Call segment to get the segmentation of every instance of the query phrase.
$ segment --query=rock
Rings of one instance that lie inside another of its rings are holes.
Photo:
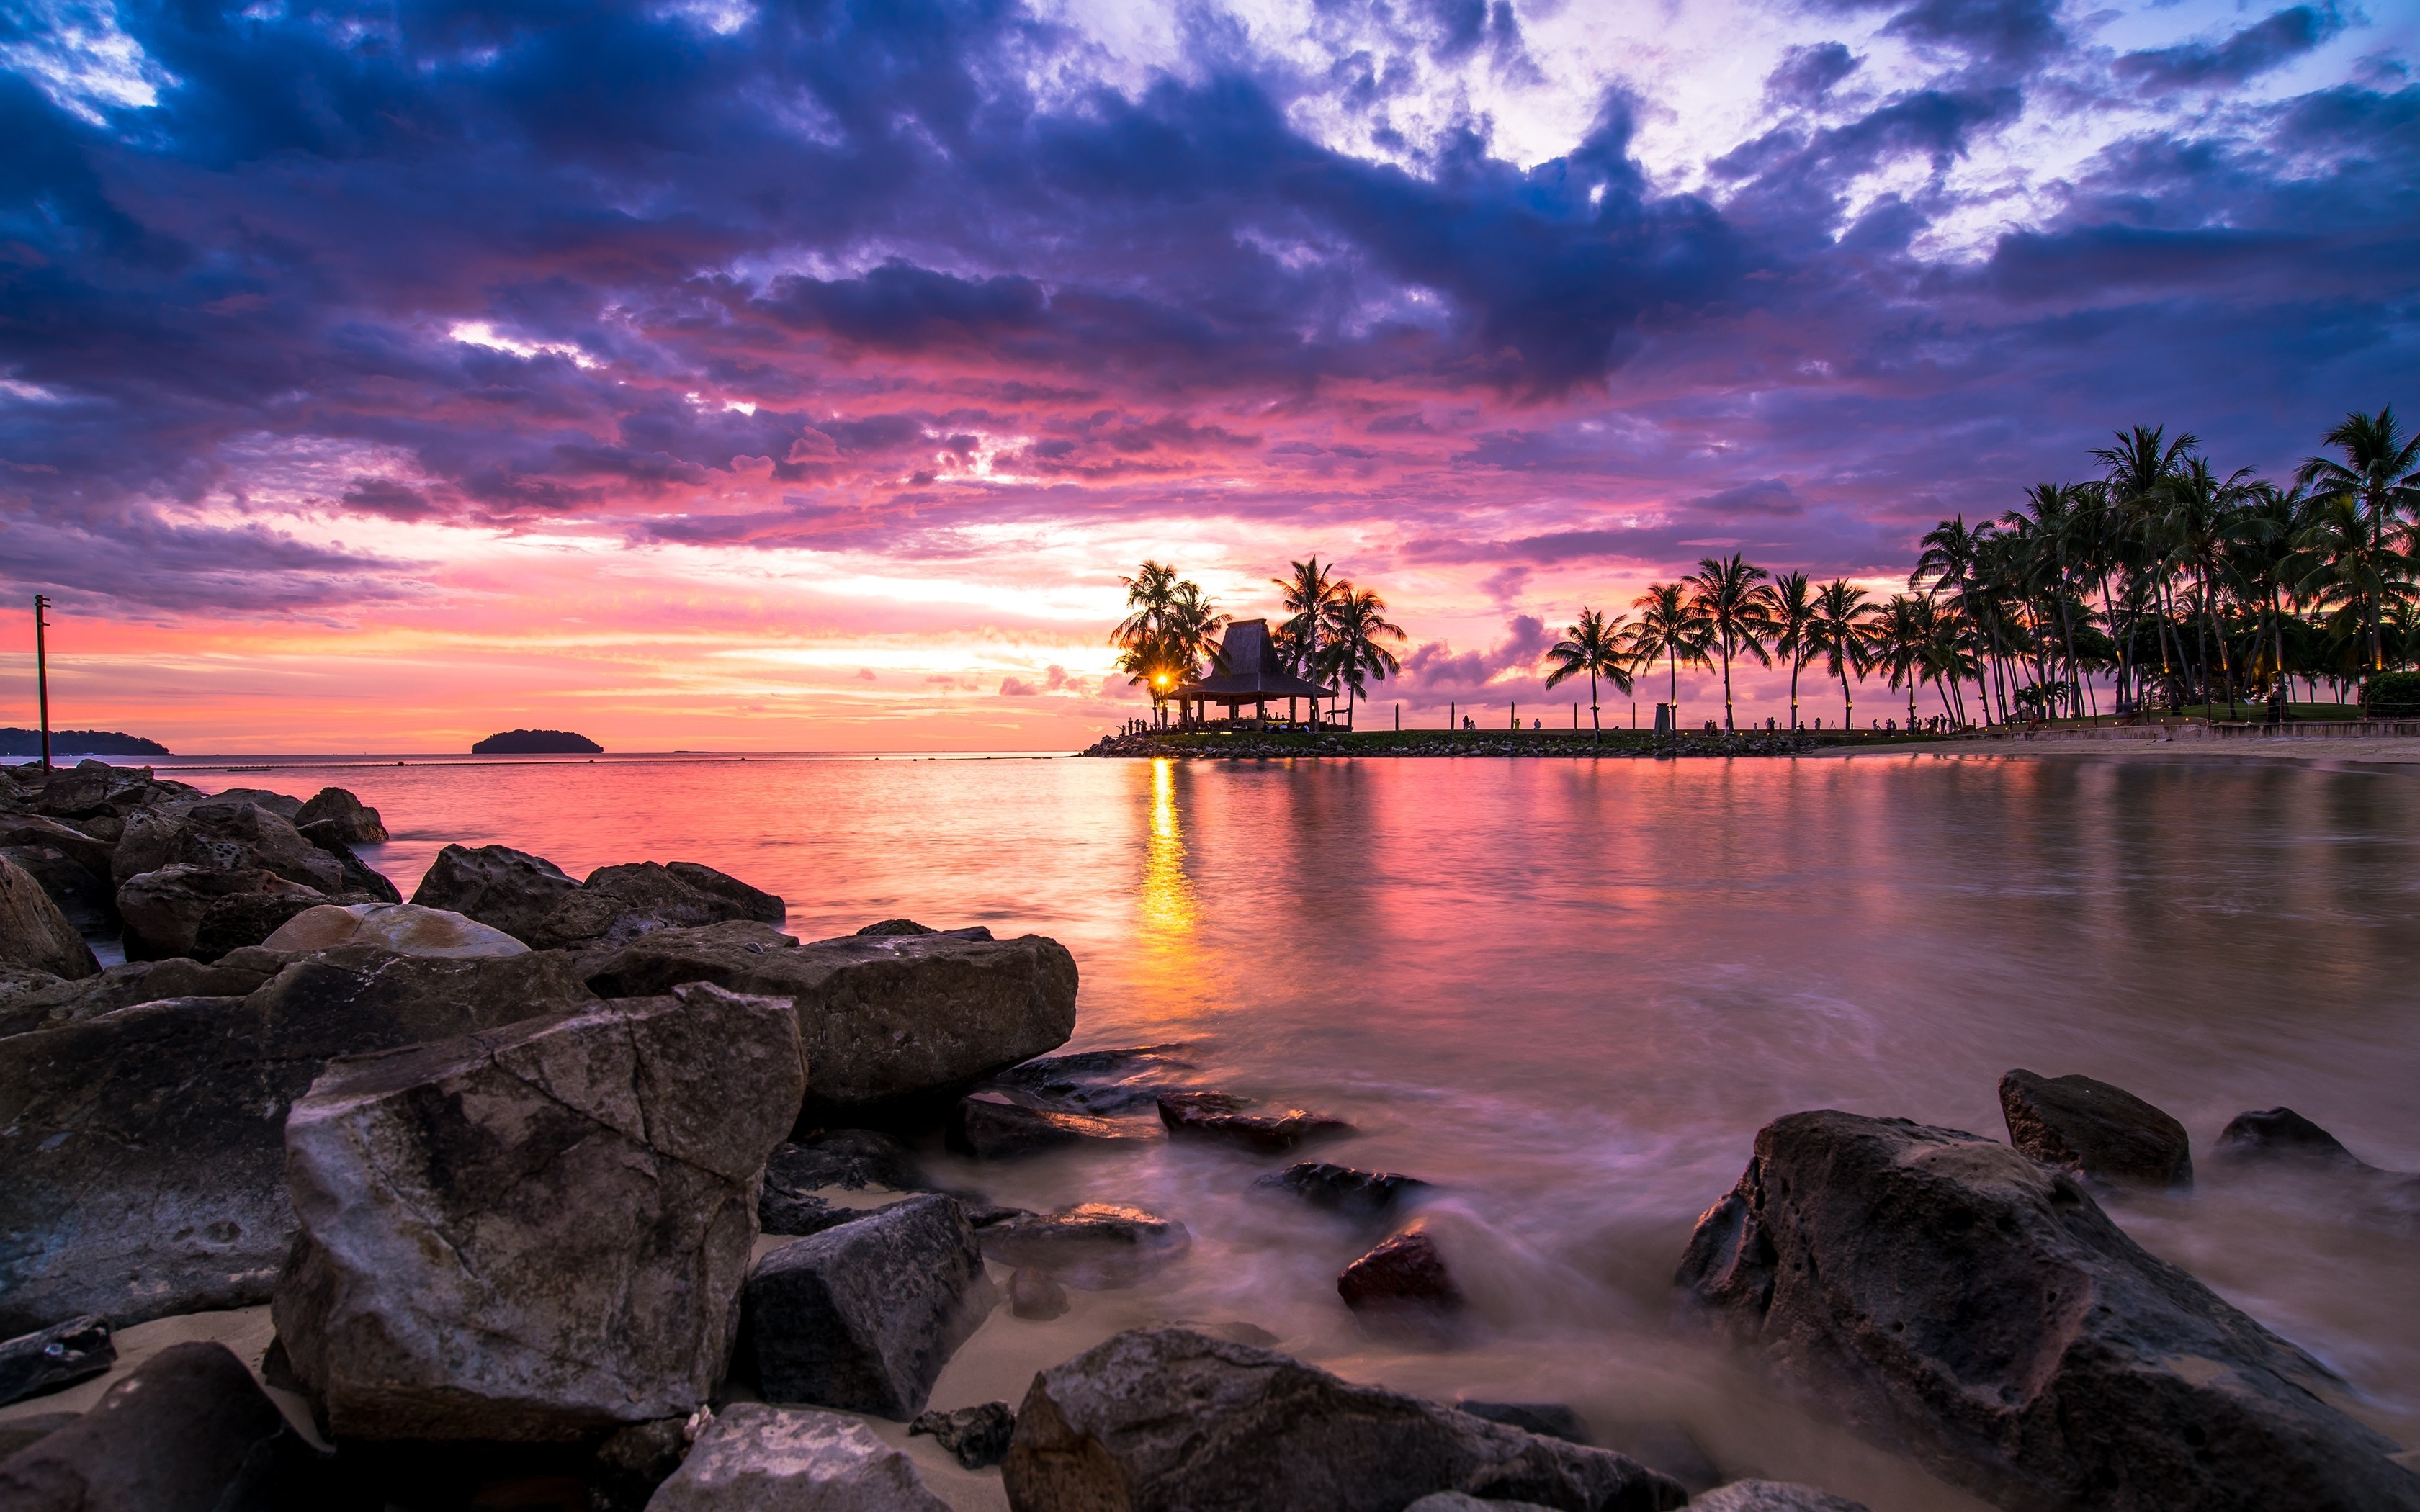
[[[939,1195],[919,1196],[770,1251],[760,1259],[747,1280],[745,1337],[760,1390],[767,1398],[861,1412],[903,1421],[921,1412],[941,1367],[981,1323],[997,1300],[971,1229],[954,1201]]]
[[[343,889],[365,893],[371,901],[399,904],[404,899],[390,879],[368,866],[343,838],[343,832],[337,821],[329,820],[303,826],[301,831],[304,838],[337,862],[343,876]]]
[[[1544,1512],[1535,1503],[1483,1501],[1459,1491],[1439,1491],[1419,1498],[1405,1507],[1404,1512]]]
[[[977,1235],[984,1256],[1007,1265],[1043,1269],[1063,1283],[1087,1290],[1116,1289],[1137,1285],[1145,1275],[1182,1257],[1190,1247],[1190,1234],[1182,1223],[1125,1205],[1090,1202],[1045,1214],[1024,1213],[984,1227]]]
[[[667,930],[648,934],[598,962],[588,979],[599,993],[621,996],[660,992],[681,981],[709,980],[734,991],[788,997],[795,1002],[813,1075],[805,1119],[810,1124],[839,1124],[888,1118],[960,1095],[977,1080],[1063,1042],[1073,1031],[1078,976],[1074,960],[1059,943],[1036,935],[995,943],[944,935],[847,937],[802,946],[757,922],[734,922],[694,930]]]
[[[902,918],[883,920],[861,928],[854,933],[861,937],[876,937],[930,934],[936,931],[914,920]]]
[[[2351,1154],[2349,1149],[2322,1128],[2290,1109],[2282,1107],[2243,1113],[2228,1122],[2219,1137],[2218,1153],[2230,1160],[2246,1163],[2281,1163],[2333,1167],[2348,1170],[2377,1170]]]
[[[768,1183],[760,1193],[757,1205],[759,1233],[800,1238],[814,1234],[863,1216],[863,1210],[841,1207],[813,1195],[781,1190]]]
[[[112,878],[112,861],[116,844],[97,839],[77,826],[46,816],[13,816],[0,822],[0,846],[39,846],[58,852],[81,870],[107,883]]]
[[[1687,1426],[1671,1419],[1605,1420],[1591,1441],[1633,1458],[1681,1482],[1695,1496],[1718,1485],[1723,1477]]]
[[[1256,1186],[1294,1194],[1316,1207],[1359,1218],[1378,1217],[1394,1211],[1403,1201],[1427,1190],[1429,1183],[1405,1175],[1365,1171],[1334,1164],[1304,1162],[1260,1179]]]
[[[308,952],[349,944],[368,945],[407,956],[447,959],[497,958],[529,954],[529,948],[507,933],[451,912],[410,904],[363,903],[341,906],[320,904],[297,913],[261,942],[271,949],[290,952]]]
[[[332,1062],[287,1119],[287,1180],[301,1232],[272,1301],[277,1332],[296,1373],[337,1437],[538,1442],[575,1439],[606,1426],[688,1413],[721,1380],[734,1342],[737,1296],[755,1235],[755,1177],[793,1117],[805,1082],[792,1017],[782,1005],[696,984],[668,997],[600,1003],[482,1034]]]
[[[208,804],[243,804],[259,808],[292,824],[298,823],[302,802],[290,795],[258,788],[239,787],[223,790],[215,795],[205,794],[196,789],[188,789],[173,800],[170,806],[187,810]]]
[[[1015,1159],[1093,1141],[1133,1139],[1156,1140],[1162,1136],[1158,1126],[1025,1105],[1001,1091],[979,1091],[960,1100],[954,1107],[946,1134],[950,1147],[981,1160]]]
[[[0,1462],[77,1420],[82,1415],[74,1412],[48,1412],[0,1419]]]
[[[1936,1474],[2002,1506],[2080,1506],[2117,1512],[2293,1506],[2318,1512],[2420,1507],[2420,1477],[2388,1460],[2394,1445],[2322,1400],[2333,1381],[2323,1367],[2128,1238],[2072,1177],[1975,1134],[1829,1111],[1792,1115],[1763,1128],[1740,1183],[1700,1219],[1676,1278],[1684,1295],[1791,1383],[1822,1400],[1867,1436],[1910,1452]]]
[[[55,1002],[77,992],[80,984],[70,984],[50,972],[0,962],[0,1038],[43,1026],[54,1018]]]
[[[217,1343],[182,1343],[164,1349],[117,1381],[89,1412],[0,1462],[0,1504],[12,1512],[211,1512],[218,1508],[310,1504],[320,1459],[292,1429],[234,1353]]]
[[[327,892],[342,889],[345,871],[338,861],[300,835],[290,822],[254,802],[235,801],[233,794],[172,810],[139,809],[131,813],[112,858],[112,879],[122,887],[132,877],[180,863],[218,872],[267,871],[288,881]]]
[[[778,926],[785,920],[787,909],[784,901],[779,896],[758,889],[726,873],[696,862],[675,860],[665,864],[664,871],[693,889],[725,901],[739,910],[736,917]]]
[[[47,971],[63,979],[75,980],[97,975],[101,968],[93,951],[39,883],[12,860],[0,856],[0,961]]]
[[[83,1312],[102,1313],[119,1327],[171,1314],[266,1303],[296,1231],[286,1191],[283,1131],[287,1110],[329,1057],[481,1030],[593,1000],[562,954],[537,954],[504,960],[425,960],[351,946],[289,964],[246,995],[147,999],[76,1022],[0,1040],[0,1334],[28,1331]],[[232,966],[204,967],[187,960],[103,973],[153,988],[226,972],[203,989],[242,980]]]
[[[932,1436],[968,1470],[977,1470],[998,1465],[1007,1451],[1015,1427],[1015,1413],[1004,1401],[995,1401],[945,1412],[927,1411],[909,1424],[909,1435],[925,1434]]]
[[[1037,1057],[996,1073],[992,1086],[1020,1095],[1016,1100],[1062,1111],[1104,1115],[1155,1110],[1158,1092],[1169,1089],[1192,1065],[1175,1053],[1187,1047],[1171,1043],[1079,1052]]]
[[[615,947],[661,930],[683,929],[783,914],[780,900],[697,863],[674,863],[680,871],[649,862],[602,868],[578,883],[544,858],[499,845],[472,848],[450,844],[442,851],[411,900],[416,904],[454,911],[501,930],[537,949],[550,949],[600,940]]]
[[[123,920],[125,951],[130,960],[152,960],[194,955],[202,920],[220,900],[247,895],[285,895],[302,900],[306,906],[326,901],[323,892],[260,869],[220,870],[176,862],[155,871],[134,874],[119,887],[116,903]]]
[[[1619,1455],[1534,1436],[1381,1388],[1355,1385],[1282,1354],[1180,1329],[1161,1328],[1125,1332],[1037,1377],[1020,1407],[1002,1478],[1016,1512],[1078,1507],[1125,1507],[1177,1512],[1249,1507],[1258,1512],[1395,1512],[1432,1491],[1461,1490],[1490,1503],[1528,1502],[1575,1512],[1627,1512],[1680,1507],[1687,1498],[1679,1485]]]
[[[678,1470],[690,1447],[688,1430],[690,1419],[669,1417],[624,1427],[608,1435],[594,1455],[594,1472],[589,1489],[589,1512],[642,1512],[661,1484]]]
[[[2190,1186],[2192,1171],[2188,1135],[2181,1123],[2124,1089],[2080,1075],[2047,1078],[2018,1069],[2004,1075],[1999,1085],[2000,1101],[2013,1146],[2044,1164],[2087,1178],[2173,1187]]]
[[[499,844],[473,848],[449,843],[439,852],[410,901],[414,904],[457,913],[501,930],[526,943],[534,943],[551,914],[580,888],[580,884],[546,859]]]
[[[1291,1150],[1307,1141],[1350,1134],[1354,1128],[1346,1121],[1296,1108],[1272,1113],[1249,1114],[1241,1111],[1250,1101],[1216,1091],[1163,1092],[1156,1099],[1160,1118],[1171,1135],[1216,1139],[1264,1153]]]
[[[301,804],[291,819],[298,830],[307,832],[315,824],[332,826],[327,832],[345,845],[383,843],[391,838],[377,810],[364,806],[352,793],[334,786],[322,788],[314,797]]]
[[[1534,1434],[1583,1444],[1590,1442],[1575,1412],[1562,1403],[1512,1403],[1466,1399],[1456,1403],[1456,1410],[1488,1421],[1505,1424]]]
[[[935,1190],[913,1151],[892,1135],[868,1130],[836,1129],[783,1144],[768,1159],[767,1180],[804,1193],[825,1188],[861,1190],[869,1186],[903,1192]]]
[[[209,964],[178,956],[163,960],[133,962],[103,969],[98,976],[69,982],[43,973],[27,972],[0,1010],[0,1033],[15,1033],[81,1022],[121,1008],[175,997],[196,996],[243,996],[265,983],[273,972],[230,966],[225,959]]]
[[[1763,1480],[1749,1480],[1731,1483],[1692,1499],[1689,1505],[1698,1512],[1870,1512],[1865,1505],[1807,1486]]]
[[[1467,1303],[1429,1232],[1417,1227],[1390,1237],[1347,1265],[1339,1276],[1336,1288],[1347,1306],[1357,1312],[1451,1314],[1463,1310]]]
[[[110,1369],[116,1358],[107,1320],[100,1316],[89,1314],[0,1343],[0,1405],[45,1395]]]
[[[648,1504],[649,1512],[951,1512],[948,1504],[926,1489],[907,1454],[883,1444],[863,1424],[829,1412],[736,1402],[716,1415],[676,1472]]]
[[[264,944],[299,915],[322,908],[342,909],[317,892],[299,888],[271,892],[244,892],[220,897],[210,903],[198,920],[187,954],[198,962],[212,962],[238,949]]]
[[[1013,1271],[1007,1289],[1012,1315],[1020,1319],[1045,1321],[1065,1315],[1071,1305],[1065,1291],[1049,1273],[1037,1267],[1022,1266]]]
[[[0,854],[32,877],[83,938],[112,936],[120,932],[113,886],[106,881],[106,868],[97,876],[54,847],[44,844],[0,845]]]
[[[44,783],[37,805],[43,815],[79,817],[110,811],[112,796],[120,785],[113,770],[96,764],[79,764],[77,768],[56,772]]]

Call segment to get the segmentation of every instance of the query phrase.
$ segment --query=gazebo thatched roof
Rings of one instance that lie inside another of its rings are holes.
[[[1232,704],[1298,698],[1316,700],[1327,696],[1327,691],[1284,670],[1265,620],[1256,619],[1231,623],[1224,634],[1221,659],[1228,670],[1223,673],[1188,682],[1167,696],[1172,699],[1224,702]]]

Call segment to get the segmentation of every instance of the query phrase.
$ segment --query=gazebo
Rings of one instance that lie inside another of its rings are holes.
[[[1237,720],[1242,703],[1255,704],[1255,719],[1266,719],[1266,704],[1280,699],[1287,701],[1289,723],[1295,717],[1294,705],[1297,700],[1310,699],[1315,725],[1319,702],[1328,691],[1288,671],[1281,665],[1266,620],[1255,619],[1232,623],[1225,629],[1219,663],[1228,669],[1225,672],[1187,682],[1167,696],[1180,702],[1180,719],[1189,706],[1215,702],[1226,704],[1230,723]]]

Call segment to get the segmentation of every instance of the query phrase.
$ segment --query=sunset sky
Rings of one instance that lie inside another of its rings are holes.
[[[1612,608],[1712,550],[1890,587],[1936,517],[1996,516],[2035,482],[2086,476],[2087,449],[2136,421],[2198,432],[2220,466],[2285,473],[2347,409],[2420,408],[2420,6],[1926,0],[1591,4],[1579,0],[1268,0],[1244,5],[1036,4],[121,5],[28,0],[0,28],[0,558],[15,603],[54,596],[54,721],[145,733],[182,751],[441,751],[517,724],[579,729],[614,749],[1043,748],[1073,747],[1145,706],[1109,669],[1121,574],[1147,556],[1175,563],[1238,615],[1274,613],[1270,577],[1311,551],[1383,594],[1411,638],[1370,719],[1541,700],[1537,655],[1583,603]],[[33,722],[30,615],[8,609],[2,724]],[[1760,672],[1743,715],[1776,712],[1781,680]]]

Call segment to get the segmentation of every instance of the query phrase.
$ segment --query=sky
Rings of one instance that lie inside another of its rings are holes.
[[[2285,474],[2346,410],[2420,405],[2420,4],[2055,3],[2051,0],[1257,0],[1231,7],[1084,0],[861,6],[711,0],[516,5],[16,2],[0,14],[0,565],[15,601],[51,594],[54,723],[135,731],[186,752],[448,750],[519,725],[581,730],[613,749],[1031,749],[1073,748],[1148,706],[1110,668],[1125,572],[1167,560],[1238,617],[1277,613],[1272,577],[1311,553],[1383,594],[1408,639],[1363,719],[1442,724],[1448,707],[1568,721],[1574,691],[1539,683],[1539,656],[1583,605],[1613,609],[1713,552],[1892,590],[1936,519],[1997,516],[2036,482],[2082,478],[2109,431],[2142,422],[2198,434],[2217,465]],[[30,612],[0,617],[0,723],[33,723]],[[1786,708],[1786,671],[1741,675],[1743,719]],[[1697,673],[1680,690],[1693,720],[1720,685]]]

